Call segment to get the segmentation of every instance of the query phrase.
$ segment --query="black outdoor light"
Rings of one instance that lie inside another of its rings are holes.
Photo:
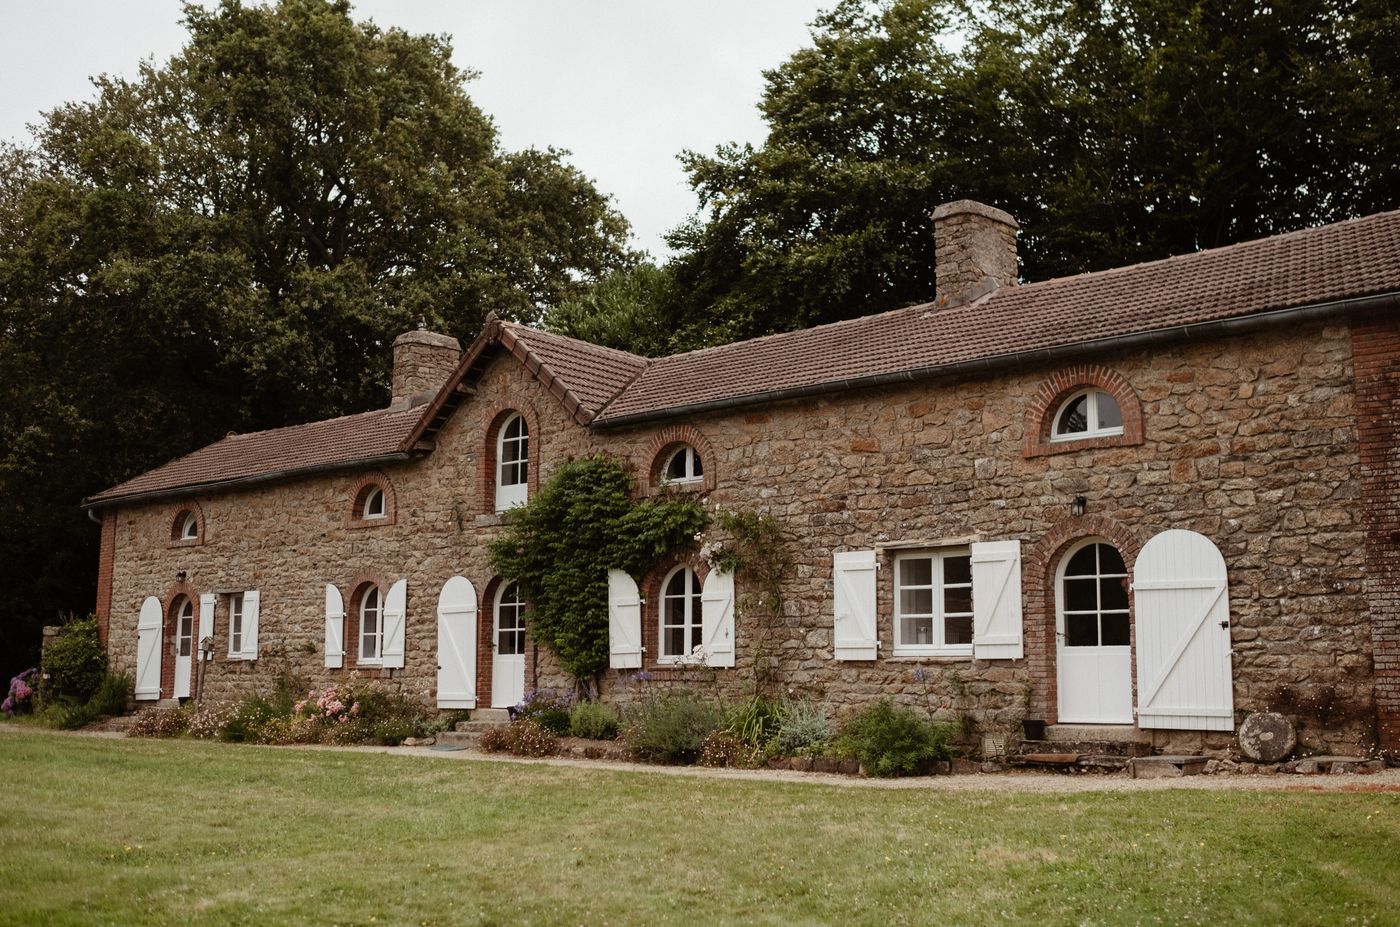
[[[1084,515],[1086,510],[1086,498],[1082,495],[1076,495],[1073,500],[1071,506],[1071,514],[1075,517],[1080,517]]]
[[[177,582],[184,583],[187,578],[187,571],[181,570],[176,573]]]

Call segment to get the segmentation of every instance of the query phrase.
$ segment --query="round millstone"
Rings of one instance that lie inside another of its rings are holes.
[[[1238,731],[1237,738],[1241,753],[1250,760],[1260,763],[1273,763],[1281,761],[1290,755],[1296,746],[1296,732],[1292,723],[1283,715],[1273,712],[1256,712],[1247,716]]]

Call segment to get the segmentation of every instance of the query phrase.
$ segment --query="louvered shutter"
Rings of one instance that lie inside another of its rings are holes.
[[[735,631],[734,582],[732,574],[712,570],[707,576],[702,587],[702,643],[706,665],[720,667],[733,667],[735,663],[734,635]]]
[[[258,634],[260,615],[260,593],[256,590],[249,590],[244,593],[243,600],[244,614],[243,619],[242,658],[248,660],[256,660],[258,656]]]
[[[836,660],[875,660],[878,655],[878,637],[876,619],[876,552],[871,550],[837,552],[834,556],[834,651]]]
[[[979,659],[1019,659],[1023,657],[1023,617],[1022,606],[1020,541],[1008,541],[975,543],[971,545],[971,564],[973,591],[974,633],[973,640],[974,656]]]
[[[1227,569],[1223,556],[1207,537],[1187,530],[1168,530],[1153,537],[1141,550],[1135,564],[1133,581],[1138,694],[1138,725],[1143,728],[1233,731],[1234,725]]]
[[[200,608],[197,639],[195,643],[195,649],[197,653],[203,653],[200,643],[207,638],[212,638],[214,631],[214,618],[216,603],[216,596],[211,593],[205,593],[200,596]],[[212,659],[212,649],[208,655],[208,659]],[[205,659],[202,655],[199,659]]]
[[[392,585],[386,598],[383,611],[384,633],[382,652],[382,665],[387,668],[400,668],[404,667],[406,602],[406,580],[401,579]]]
[[[610,667],[617,669],[636,669],[642,667],[641,624],[641,601],[636,583],[626,572],[619,570],[608,570],[608,598]]]
[[[440,593],[438,605],[437,707],[448,709],[468,709],[476,707],[475,683],[476,673],[478,605],[474,587],[464,576],[453,576],[447,580]]]
[[[328,668],[342,668],[344,659],[344,622],[345,614],[343,598],[337,587],[332,584],[327,584],[325,590],[325,608],[324,665]]]
[[[160,698],[161,670],[162,618],[163,610],[159,599],[151,595],[144,600],[139,614],[135,690],[135,697],[139,700],[156,700]]]

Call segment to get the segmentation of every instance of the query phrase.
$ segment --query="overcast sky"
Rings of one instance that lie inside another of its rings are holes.
[[[496,122],[507,149],[552,145],[572,151],[571,162],[595,180],[632,224],[637,244],[659,258],[666,252],[661,236],[692,212],[696,203],[675,156],[685,148],[707,151],[724,141],[761,141],[765,131],[756,109],[762,87],[761,70],[775,66],[808,41],[808,24],[832,0],[358,0],[355,17],[417,33],[450,34],[456,65],[482,72],[468,93]],[[164,61],[184,43],[180,0],[0,0],[0,137],[17,139],[40,113],[66,101],[92,97],[88,76],[103,73],[131,76],[142,57]]]

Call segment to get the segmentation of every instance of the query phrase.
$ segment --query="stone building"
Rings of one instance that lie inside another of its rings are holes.
[[[384,410],[224,439],[86,500],[102,534],[97,610],[114,667],[133,673],[138,700],[187,697],[202,638],[212,640],[204,692],[220,701],[267,689],[280,673],[316,686],[357,671],[445,709],[513,705],[527,688],[570,684],[524,630],[527,610],[513,585],[492,574],[485,546],[563,461],[602,450],[630,464],[641,492],[698,492],[713,504],[772,515],[792,541],[780,615],[750,609],[744,578],[709,572],[695,550],[682,552],[643,577],[610,576],[610,669],[603,697],[624,698],[640,686],[703,685],[747,693],[761,662],[779,688],[841,710],[887,695],[961,716],[986,731],[1028,719],[1147,731],[1160,750],[1222,749],[1245,712],[1270,706],[1293,714],[1305,746],[1338,751],[1400,743],[1400,211],[1102,273],[1017,285],[1014,219],[985,205],[962,200],[935,211],[937,302],[671,357],[648,359],[492,319],[464,352],[452,337],[411,331],[394,342],[393,402]]]

